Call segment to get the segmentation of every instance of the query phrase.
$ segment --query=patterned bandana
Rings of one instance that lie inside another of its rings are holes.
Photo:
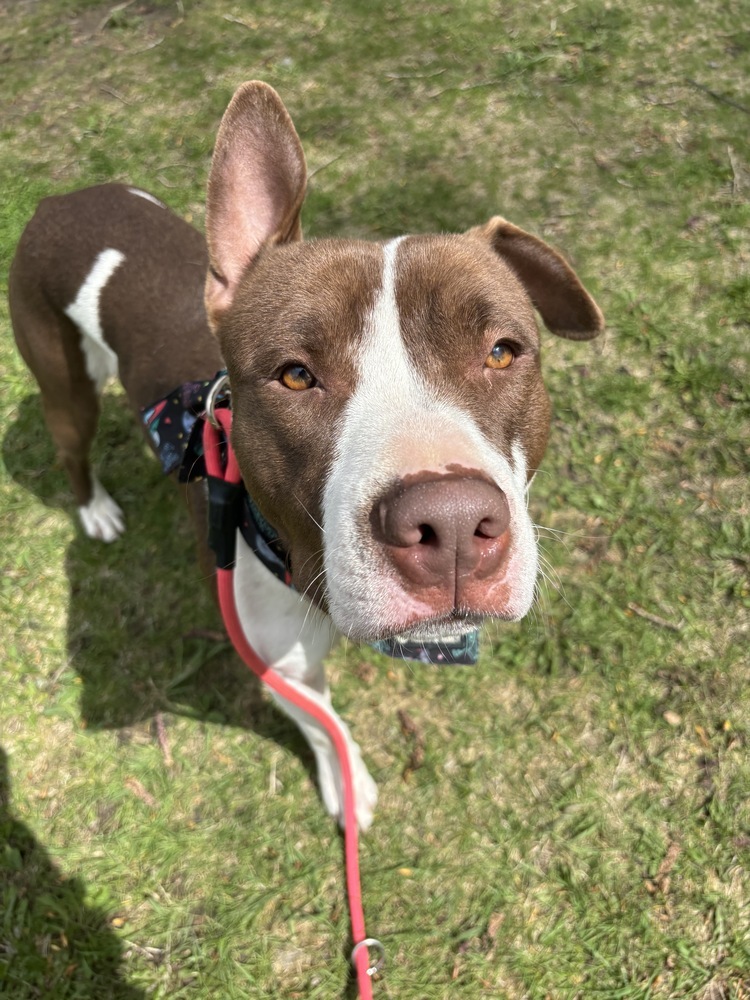
[[[183,483],[202,480],[206,474],[203,455],[202,432],[206,397],[210,387],[223,372],[218,372],[214,379],[184,383],[167,396],[150,406],[142,409],[142,421],[161,462],[164,473],[169,474],[179,469],[179,481]]]
[[[209,389],[224,372],[220,372],[212,379],[185,383],[162,399],[142,410],[142,420],[166,475],[177,470],[180,483],[196,482],[206,478],[202,438],[206,401]],[[275,530],[263,517],[244,487],[224,487],[220,481],[209,479],[209,496],[210,542],[217,554],[217,562],[223,568],[233,565],[235,530],[239,528],[245,541],[265,566],[287,586],[292,586],[290,562]],[[478,629],[467,634],[430,641],[416,641],[398,636],[372,643],[374,649],[393,658],[432,664],[453,664],[472,665],[477,662],[479,648]],[[229,405],[228,397],[220,398],[216,405]]]

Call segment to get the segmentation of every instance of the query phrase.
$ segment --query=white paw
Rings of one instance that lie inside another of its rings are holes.
[[[117,504],[99,482],[95,478],[93,486],[93,496],[88,505],[78,508],[79,516],[86,535],[91,538],[111,542],[117,539],[125,530],[123,512]]]
[[[355,812],[359,829],[365,831],[371,826],[378,797],[377,785],[360,758],[360,765],[354,781],[355,791]]]
[[[358,828],[364,832],[371,826],[378,796],[377,787],[361,758],[361,754],[355,743],[349,747],[354,790],[355,812]],[[330,754],[318,756],[318,777],[320,790],[324,805],[329,814],[337,820],[342,828],[345,824],[343,787],[338,761],[332,749]]]

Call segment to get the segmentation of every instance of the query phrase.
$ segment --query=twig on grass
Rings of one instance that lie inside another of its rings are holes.
[[[750,115],[750,108],[743,105],[710,89],[704,85],[690,78],[686,78],[687,83],[699,90],[705,93],[717,101],[725,104]]]
[[[202,639],[218,643],[228,641],[226,632],[219,630],[199,628],[194,628],[185,633],[184,639]]]
[[[154,717],[154,724],[158,743],[163,753],[165,764],[170,769],[174,763],[169,745],[162,713],[159,710]]]
[[[316,168],[310,171],[308,175],[308,179],[310,179],[336,162],[341,159],[342,159],[344,154],[342,153]]]
[[[679,100],[667,101],[662,101],[648,95],[645,95],[645,102],[650,107],[665,107],[670,108],[679,104]]]
[[[238,24],[246,29],[252,31],[257,27],[252,25],[238,17],[230,14],[224,14],[223,17],[224,20],[231,23]]]
[[[155,42],[150,43],[142,48],[137,50],[134,54],[140,54],[151,50],[162,44],[166,37],[162,36],[154,41]]]
[[[427,95],[427,99],[434,99],[447,93],[452,92],[464,92],[491,87],[504,85],[510,77],[519,72],[519,67],[512,67],[507,70],[497,77],[490,79],[473,83],[465,83],[446,87]],[[525,68],[547,61],[549,57],[545,54],[529,61],[528,65]]]
[[[500,77],[471,84],[467,83],[446,87],[440,90],[427,94],[428,99],[435,99],[447,93],[454,92],[464,92],[491,87],[498,86],[505,84],[509,76],[511,76],[511,70],[509,72]]]
[[[655,625],[676,632],[680,632],[684,625],[684,620],[678,623],[674,623],[667,620],[646,610],[633,602],[629,602],[627,606],[633,613]]]
[[[124,942],[127,948],[132,950],[149,960],[155,962],[160,962],[165,953],[164,949],[151,946],[142,946],[132,941],[126,939]]]
[[[446,72],[445,68],[439,70],[427,73],[404,74],[388,73],[384,74],[386,79],[397,81],[406,80],[417,80],[434,78],[441,75]]]
[[[118,92],[112,88],[107,85],[101,84],[99,90],[115,98],[120,101],[124,104],[131,107],[133,102],[129,101]]]
[[[402,780],[408,781],[412,773],[421,767],[424,762],[424,738],[417,725],[406,711],[400,709],[397,713],[402,734],[413,743],[409,758],[402,772]]]
[[[98,25],[97,32],[101,32],[115,15],[126,9],[127,7],[131,6],[134,0],[125,0],[111,8],[107,14]]]
[[[659,891],[665,895],[669,892],[670,874],[676,861],[681,852],[681,846],[675,841],[671,841],[668,846],[665,854],[654,877],[645,879],[646,890],[652,895]]]
[[[735,197],[741,194],[742,187],[742,171],[736,158],[733,150],[731,146],[727,146],[727,153],[733,176],[732,181],[732,193]]]
[[[132,777],[126,779],[124,783],[127,788],[138,798],[146,804],[150,808],[155,809],[158,805],[157,801],[145,788],[140,781]]]

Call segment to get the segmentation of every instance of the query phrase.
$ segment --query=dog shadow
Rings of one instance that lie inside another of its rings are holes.
[[[0,859],[0,882],[6,906],[6,920],[0,928],[0,953],[7,964],[3,980],[10,991],[8,995],[27,995],[24,990],[32,983],[43,984],[44,996],[74,995],[82,1000],[98,1000],[105,996],[114,1000],[145,1000],[145,992],[127,984],[121,977],[122,945],[109,926],[105,913],[85,903],[86,888],[78,879],[67,877],[60,872],[26,826],[11,813],[7,755],[0,746],[0,843],[4,847]]]
[[[80,715],[87,729],[117,729],[124,732],[164,711],[211,723],[246,728],[288,750],[300,759],[317,788],[314,758],[300,731],[261,695],[261,682],[242,664],[227,639],[207,581],[201,581],[189,513],[148,449],[123,398],[105,397],[92,459],[98,475],[126,513],[126,532],[109,546],[88,538],[79,529],[65,556],[70,592],[67,628],[67,660],[81,678]],[[22,400],[2,442],[4,460],[11,478],[49,508],[75,512],[66,477],[56,461],[53,445],[44,424],[39,394],[30,394]],[[105,926],[94,928],[102,937],[102,962],[110,961],[120,943]],[[140,1000],[144,995],[123,985],[120,992],[110,987],[113,1000]],[[342,997],[358,996],[355,979],[349,978]],[[41,864],[53,879],[60,879],[49,862]],[[2,789],[0,783],[0,833],[4,821]],[[40,860],[45,855],[41,848],[33,846]],[[66,882],[74,894],[78,883]]]
[[[81,678],[80,715],[88,729],[125,729],[166,711],[204,721],[246,728],[291,750],[314,776],[313,758],[296,727],[261,696],[260,682],[239,660],[225,636],[219,612],[198,567],[194,538],[187,509],[149,451],[122,396],[105,398],[92,460],[101,480],[126,512],[126,532],[111,545],[87,538],[79,528],[65,556],[70,593],[67,627],[68,661]],[[4,461],[12,479],[50,508],[76,513],[65,475],[56,463],[54,449],[44,424],[39,394],[31,394],[22,400],[3,440]]]

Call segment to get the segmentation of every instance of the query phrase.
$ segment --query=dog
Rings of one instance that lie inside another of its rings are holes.
[[[545,453],[551,412],[542,378],[536,310],[550,332],[575,340],[589,340],[603,331],[603,315],[569,264],[549,245],[498,216],[460,235],[409,235],[380,243],[341,239],[302,240],[300,216],[306,189],[306,158],[283,101],[270,86],[254,80],[238,88],[220,124],[207,189],[206,240],[148,192],[113,183],[43,200],[22,235],[9,277],[10,313],[19,350],[39,384],[45,418],[71,485],[83,528],[90,537],[113,542],[125,528],[122,511],[89,468],[88,452],[96,428],[101,388],[117,374],[137,414],[184,382],[228,369],[233,413],[232,442],[249,496],[286,551],[293,587],[284,586],[238,536],[234,587],[243,629],[260,656],[314,699],[331,706],[322,662],[340,635],[359,641],[437,642],[470,633],[486,618],[521,619],[533,603],[538,564],[535,531],[527,511],[527,488]],[[276,698],[302,729],[315,754],[322,800],[332,816],[342,819],[343,797],[338,763],[328,737],[306,714]],[[358,826],[369,827],[378,793],[350,735]],[[205,483],[187,487],[199,532],[205,538]]]

